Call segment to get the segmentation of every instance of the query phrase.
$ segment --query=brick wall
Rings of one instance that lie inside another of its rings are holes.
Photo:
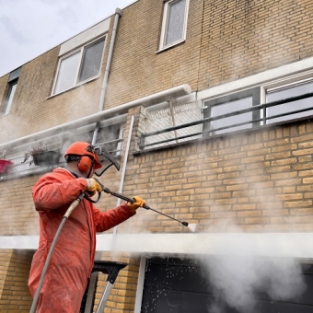
[[[113,107],[119,104],[143,97],[179,85],[187,83],[191,85],[193,89],[197,89],[197,82],[199,63],[201,32],[202,10],[202,1],[196,0],[191,0],[189,12],[189,16],[186,42],[169,50],[157,53],[162,22],[163,6],[163,1],[156,1],[146,0],[137,2],[123,10],[123,15],[120,20],[116,39],[116,43],[108,87],[108,91],[106,99],[106,108]]]
[[[138,194],[145,198],[150,206],[183,221],[199,224],[203,231],[223,231],[234,225],[245,231],[262,232],[291,231],[313,231],[312,188],[312,151],[313,125],[310,120],[281,126],[264,128],[235,134],[226,135],[196,143],[137,155],[128,166],[125,178],[124,193]],[[130,220],[127,225],[127,231],[178,232],[185,230],[180,224],[167,218],[145,210],[140,210],[137,217]],[[119,227],[119,231],[124,229],[124,225]]]
[[[27,284],[30,266],[33,254],[33,251],[11,250],[0,250],[0,312],[7,313],[25,313],[29,312],[32,302],[32,298],[29,292]],[[111,291],[105,309],[104,313],[130,313],[134,311],[135,298],[139,267],[139,260],[128,256],[114,255],[107,253],[103,253],[102,258],[107,261],[123,262],[128,264],[124,269],[120,271]],[[98,281],[95,300],[94,312],[95,312],[106,285],[106,275],[101,274]]]
[[[190,0],[186,40],[183,44],[157,54],[163,11],[163,2],[147,0],[137,2],[125,9],[120,20],[106,100],[106,108],[110,107],[152,94],[156,92],[182,84],[189,84],[193,91],[207,88],[231,81],[312,56],[313,48],[312,40],[313,14],[313,3],[309,0],[300,1],[284,0],[277,1],[271,0],[258,1],[238,0],[217,1],[209,0],[204,1]]]
[[[27,284],[30,265],[33,253],[32,251],[10,250],[0,250],[0,269],[1,269],[0,273],[1,277],[0,282],[0,311],[9,313],[20,312],[18,313],[29,312],[32,301]]]
[[[309,0],[295,2],[291,0],[282,1],[266,0],[262,1],[230,0],[220,2],[209,0],[190,0],[186,42],[167,50],[157,53],[162,21],[163,1],[141,0],[127,7],[119,21],[104,109],[110,108],[182,84],[189,84],[194,91],[214,86],[312,56],[313,48],[311,37],[313,22],[313,3]],[[10,114],[1,118],[1,126],[8,131],[0,133],[0,142],[6,142],[7,138],[14,139],[89,115],[97,112],[113,22],[112,19],[101,71],[100,78],[49,99],[57,68],[59,45],[27,63],[23,67]],[[3,99],[7,85],[7,74],[0,79],[0,100]]]
[[[0,78],[0,110],[4,109],[3,108],[2,106],[6,103],[5,102],[7,91],[8,86],[7,82],[9,75],[5,75],[1,77]]]
[[[130,155],[126,173],[123,193],[130,195],[138,194],[145,198],[150,206],[183,221],[199,224],[199,230],[204,232],[225,231],[231,230],[234,225],[245,231],[252,232],[285,232],[294,231],[301,232],[312,231],[313,227],[312,193],[313,185],[312,175],[313,125],[311,121],[301,121],[279,126],[252,130],[205,140],[197,143],[191,143],[171,148],[137,155]],[[12,218],[1,221],[1,235],[37,234],[37,213],[33,210],[30,194],[31,187],[38,177],[32,176],[17,180],[8,181],[0,183],[2,209],[7,214],[1,214]],[[8,293],[7,299],[1,299],[3,305],[10,301],[14,308],[18,305],[27,306],[30,300],[27,295],[26,278],[31,257],[30,253],[1,250],[1,272],[0,287]],[[138,271],[138,260],[127,257],[113,257],[105,253],[102,258],[125,261],[131,265],[121,271],[110,296],[106,309],[110,313],[128,313],[133,311]],[[178,223],[156,213],[141,209],[136,216],[119,226],[119,233],[144,231],[159,232],[185,232],[185,228]],[[138,117],[141,112],[140,107],[130,110],[125,132],[129,131],[130,115],[137,114],[130,151],[135,152],[135,142],[140,128]],[[102,209],[107,208],[111,200],[114,207],[116,198],[108,197],[99,202]],[[104,181],[108,187],[118,183],[112,171],[110,178]],[[12,270],[22,282],[8,279]],[[103,279],[98,288],[103,288],[105,284]],[[17,292],[16,285],[21,287]]]
[[[102,64],[101,69],[100,77],[73,89],[50,98],[57,69],[58,61],[59,46],[52,49],[23,65],[9,115],[0,118],[0,122],[3,129],[8,129],[0,134],[0,142],[7,142],[9,137],[12,140],[81,118],[94,113],[98,113],[101,90],[109,45],[110,36],[106,37],[107,42]],[[4,91],[7,86],[7,76],[0,79],[0,101],[4,94]]]
[[[39,231],[38,213],[35,209],[33,204],[31,192],[32,188],[40,177],[40,174],[23,178],[6,181],[1,182],[0,187],[1,214],[0,219],[1,227],[0,236],[9,235],[37,235]],[[111,167],[99,180],[107,187],[114,191],[118,191],[120,177],[120,173]],[[101,210],[105,210],[116,207],[117,203],[117,198],[102,193],[101,200],[95,205]]]
[[[129,156],[124,183],[123,193],[129,196],[140,195],[146,199],[151,207],[182,220],[200,223],[206,231],[214,230],[213,226],[222,223],[231,222],[248,231],[312,231],[312,225],[312,170],[312,151],[313,125],[311,121],[302,121],[272,128],[264,128],[218,137],[193,144],[191,143],[164,150]],[[29,176],[22,179],[5,181],[0,184],[0,199],[2,204],[1,225],[1,235],[29,235],[38,233],[38,216],[34,209],[31,197],[31,189],[39,176]],[[143,230],[159,232],[179,232],[184,230],[180,224],[149,211],[139,210],[137,216],[119,226],[119,232],[137,232]],[[100,180],[113,191],[118,191],[120,182],[120,173],[111,168]],[[97,205],[102,211],[116,206],[117,199],[109,195],[105,195]],[[134,153],[138,137],[138,117],[137,117],[130,149]],[[125,149],[129,126],[129,116],[126,129],[124,148]],[[140,110],[136,107],[130,114],[139,114]]]
[[[313,216],[312,201],[313,179],[312,153],[313,125],[311,121],[301,121],[280,126],[222,136],[200,142],[148,153],[129,156],[123,191],[126,195],[141,195],[150,206],[183,221],[200,224],[199,229],[206,232],[227,231],[234,225],[245,231],[254,232],[284,232],[295,231],[304,232],[313,230]],[[201,90],[312,56],[312,28],[313,2],[309,0],[298,1],[286,0],[247,1],[242,0],[208,1],[190,0],[186,43],[157,54],[162,18],[163,1],[141,0],[126,8],[120,20],[106,98],[105,109],[182,84],[189,84],[193,91]],[[8,116],[0,118],[1,127],[0,142],[5,142],[98,112],[102,78],[96,80],[77,88],[49,99],[57,65],[59,46],[23,66],[11,111]],[[29,176],[0,183],[1,218],[1,235],[27,235],[38,234],[38,217],[33,207],[30,190],[40,176]],[[22,312],[22,308],[14,308],[29,302],[26,280],[31,255],[27,252],[0,250],[1,277],[0,281],[1,305],[12,304],[15,311]],[[127,258],[131,266],[123,271],[117,281],[106,310],[111,313],[133,312],[138,260]],[[136,216],[119,226],[119,233],[146,231],[155,232],[185,232],[184,227],[166,217],[141,209]],[[130,115],[135,114],[136,120],[131,147],[132,153],[137,148],[140,131],[139,119],[140,107],[129,111],[125,139],[129,130]],[[111,168],[100,180],[114,191],[118,191],[120,174]],[[116,206],[117,199],[104,194],[97,206],[102,210]],[[8,75],[0,77],[0,102],[4,99]],[[107,57],[105,53],[102,66],[102,77]]]
[[[100,96],[100,78],[87,84],[79,88],[75,88],[65,93],[49,98],[51,93],[57,67],[59,47],[56,47],[23,66],[19,79],[11,109],[9,115],[2,118],[1,123],[11,128],[9,133],[11,140],[17,138],[65,123],[97,112]],[[5,143],[8,137],[2,138],[0,134],[0,140]]]
[[[140,262],[138,258],[133,258],[126,255],[113,255],[109,253],[103,253],[101,260],[121,262],[129,264],[125,268],[120,271],[114,284],[106,304],[104,312],[107,313],[129,313],[134,312],[135,298],[137,288],[137,284],[139,269],[139,264]],[[99,280],[97,286],[94,310],[98,307],[99,302],[105,288],[107,284],[106,279],[106,275],[99,275]]]
[[[201,42],[201,56],[200,61],[198,90],[217,85],[253,74],[312,56],[313,48],[312,38],[313,16],[313,2],[309,0],[300,1],[286,0],[266,0],[262,1],[238,0],[219,1],[209,0],[204,2],[204,11],[203,36]]]
[[[0,191],[1,213],[0,219],[1,227],[1,235],[23,235],[38,234],[39,229],[38,220],[38,215],[34,208],[31,195],[31,189],[35,182],[37,177],[33,176],[28,176],[28,177],[7,181],[2,181],[0,185]]]

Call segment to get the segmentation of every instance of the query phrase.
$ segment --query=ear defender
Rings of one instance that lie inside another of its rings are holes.
[[[91,157],[87,155],[83,155],[80,159],[77,165],[78,169],[82,172],[88,172],[94,165],[94,161]]]

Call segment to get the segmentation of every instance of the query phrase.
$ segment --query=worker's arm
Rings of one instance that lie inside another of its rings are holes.
[[[93,206],[93,211],[94,221],[96,228],[96,232],[102,232],[107,230],[121,223],[126,220],[130,217],[136,214],[137,209],[144,206],[146,202],[142,198],[138,196],[134,196],[133,199],[135,201],[131,202],[123,203],[123,204],[114,209],[109,210],[105,212],[102,212]]]
[[[88,184],[86,179],[82,178],[72,179],[60,181],[53,177],[47,176],[43,176],[32,189],[32,194],[35,207],[36,211],[48,211],[61,208],[69,205],[83,192],[87,189]]]
[[[103,212],[94,207],[93,208],[93,213],[94,221],[96,229],[96,232],[102,232],[107,230],[123,222],[132,216],[136,214],[136,210],[131,210],[128,204],[127,203],[123,203],[123,204],[114,209],[111,209],[107,211]]]

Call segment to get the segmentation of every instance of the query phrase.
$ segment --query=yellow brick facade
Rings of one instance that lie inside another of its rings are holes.
[[[1,272],[0,295],[0,312],[28,312],[31,306],[32,300],[28,291],[26,287],[27,285],[28,276],[32,254],[32,251],[12,250],[1,250],[0,253],[1,267],[0,265]]]
[[[133,154],[137,151],[141,106],[128,110],[121,162],[123,164],[131,117],[135,115],[135,120],[123,189],[123,193],[128,196],[141,195],[151,207],[180,220],[199,224],[199,230],[205,232],[227,231],[235,224],[245,232],[313,232],[313,177],[312,153],[313,121],[305,120],[223,136],[145,153]],[[139,0],[125,9],[119,23],[104,108],[110,109],[137,99],[183,84],[188,84],[194,92],[200,91],[313,56],[312,32],[313,28],[313,1],[272,0],[254,1],[240,0],[212,1],[190,0],[186,41],[165,51],[158,51],[162,19],[163,1]],[[107,36],[100,77],[88,83],[58,95],[51,97],[51,92],[57,69],[59,46],[52,49],[23,65],[10,115],[0,117],[0,144],[97,113],[113,25],[113,17]],[[38,234],[38,217],[32,202],[31,189],[41,175],[33,175],[0,182],[1,236],[29,236]],[[9,313],[18,312],[29,312],[31,300],[27,287],[27,278],[33,250],[7,250],[1,249],[0,254],[0,311]],[[129,263],[127,267],[120,272],[105,308],[105,313],[129,313],[134,312],[140,257],[103,252],[102,259]],[[119,226],[118,233],[185,233],[186,229],[178,223],[153,212],[141,209],[136,216]],[[119,189],[121,174],[110,168],[100,180],[106,186],[115,191]],[[103,194],[98,206],[102,210],[115,207],[118,199]],[[0,78],[0,104],[4,102],[7,86],[8,74]],[[99,303],[100,292],[105,286],[105,277],[99,282],[95,305]]]

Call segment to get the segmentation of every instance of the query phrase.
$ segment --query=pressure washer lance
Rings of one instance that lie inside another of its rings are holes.
[[[144,208],[147,210],[149,210],[153,211],[158,214],[162,215],[166,217],[176,221],[180,223],[184,226],[188,227],[193,233],[194,231],[195,233],[197,224],[191,224],[187,222],[183,221],[181,221],[173,217],[156,210],[152,208],[145,204],[143,207]],[[107,193],[123,200],[131,203],[135,202],[135,200],[122,194],[111,191],[109,188],[105,187],[97,180],[98,184],[99,183],[102,188],[103,192]]]

